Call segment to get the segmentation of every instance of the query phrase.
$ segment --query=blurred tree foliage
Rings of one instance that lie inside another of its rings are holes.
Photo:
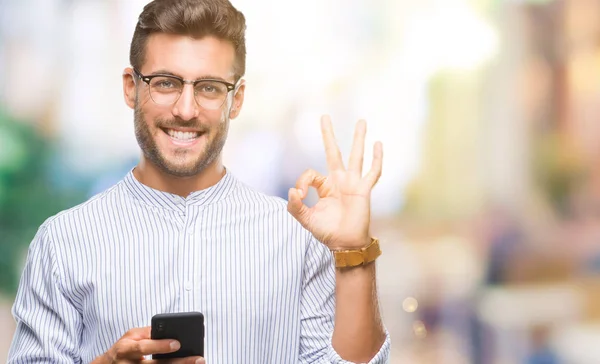
[[[52,143],[43,137],[30,125],[11,118],[6,112],[0,109],[0,293],[11,296],[16,293],[24,256],[31,241],[40,225],[49,217],[84,200],[85,196],[83,191],[61,190],[50,182],[48,170],[52,167]]]

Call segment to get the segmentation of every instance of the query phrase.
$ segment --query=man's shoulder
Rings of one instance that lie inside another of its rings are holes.
[[[48,230],[60,225],[78,225],[95,221],[98,211],[109,209],[117,209],[122,202],[120,196],[122,192],[121,185],[122,181],[89,198],[85,201],[68,209],[61,211],[46,219],[42,226]]]

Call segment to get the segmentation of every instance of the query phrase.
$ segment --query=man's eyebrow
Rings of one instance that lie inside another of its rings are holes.
[[[227,83],[231,82],[225,79],[220,76],[212,75],[206,75],[196,79],[197,80],[203,80],[207,79],[223,81],[224,82],[229,82]]]
[[[177,77],[183,79],[185,79],[180,75],[172,72],[165,69],[161,69],[154,72],[147,76],[160,75],[165,75]],[[227,80],[220,76],[212,75],[208,74],[210,75],[205,75],[195,79],[194,81],[201,80],[211,79],[212,80],[217,80],[230,83],[228,82],[231,82]]]
[[[159,75],[164,75],[173,76],[181,78],[183,78],[182,76],[174,73],[170,71],[164,69],[160,69],[160,70],[155,71],[148,75],[148,76]]]

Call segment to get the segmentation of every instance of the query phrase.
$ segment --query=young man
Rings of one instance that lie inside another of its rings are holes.
[[[327,178],[309,169],[289,192],[289,202],[260,194],[239,182],[222,164],[221,152],[226,140],[230,120],[238,116],[244,100],[245,44],[245,17],[226,0],[155,0],[143,9],[132,40],[129,67],[123,73],[124,100],[134,111],[135,133],[143,154],[139,163],[120,183],[82,204],[48,219],[40,228],[31,246],[13,311],[18,326],[8,358],[8,363],[143,363],[149,355],[177,351],[179,343],[172,340],[151,340],[148,324],[154,314],[171,312],[200,311],[206,316],[206,360],[210,363],[308,363],[387,362],[390,342],[381,324],[376,292],[374,259],[380,254],[376,239],[370,238],[370,192],[381,174],[382,146],[376,143],[371,171],[362,176],[365,122],[358,122],[348,168],[344,167],[328,117],[323,118],[322,129],[329,169]],[[320,199],[311,209],[301,202],[310,186],[317,189]],[[172,363],[205,363],[205,358],[185,358]]]

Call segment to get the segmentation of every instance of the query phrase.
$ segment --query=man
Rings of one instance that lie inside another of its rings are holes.
[[[78,206],[50,218],[40,228],[31,245],[13,312],[18,325],[8,359],[9,363],[144,363],[151,354],[178,351],[179,343],[172,340],[151,340],[148,324],[154,314],[171,312],[200,311],[206,316],[206,361],[212,363],[308,363],[387,362],[390,342],[381,324],[376,292],[374,259],[378,256],[377,241],[370,237],[370,192],[381,174],[382,144],[376,143],[371,171],[362,176],[365,123],[359,121],[347,170],[343,165],[329,119],[323,117],[322,128],[330,176],[325,177],[309,169],[289,192],[289,202],[258,193],[236,180],[222,164],[221,155],[231,119],[238,117],[244,100],[245,44],[245,18],[226,0],[156,0],[143,8],[133,37],[130,54],[131,68],[126,68],[123,77],[125,102],[134,110],[135,133],[143,154],[138,165],[118,184]],[[310,186],[317,189],[320,199],[311,209],[301,202]],[[185,358],[172,363],[205,363],[205,358]]]

